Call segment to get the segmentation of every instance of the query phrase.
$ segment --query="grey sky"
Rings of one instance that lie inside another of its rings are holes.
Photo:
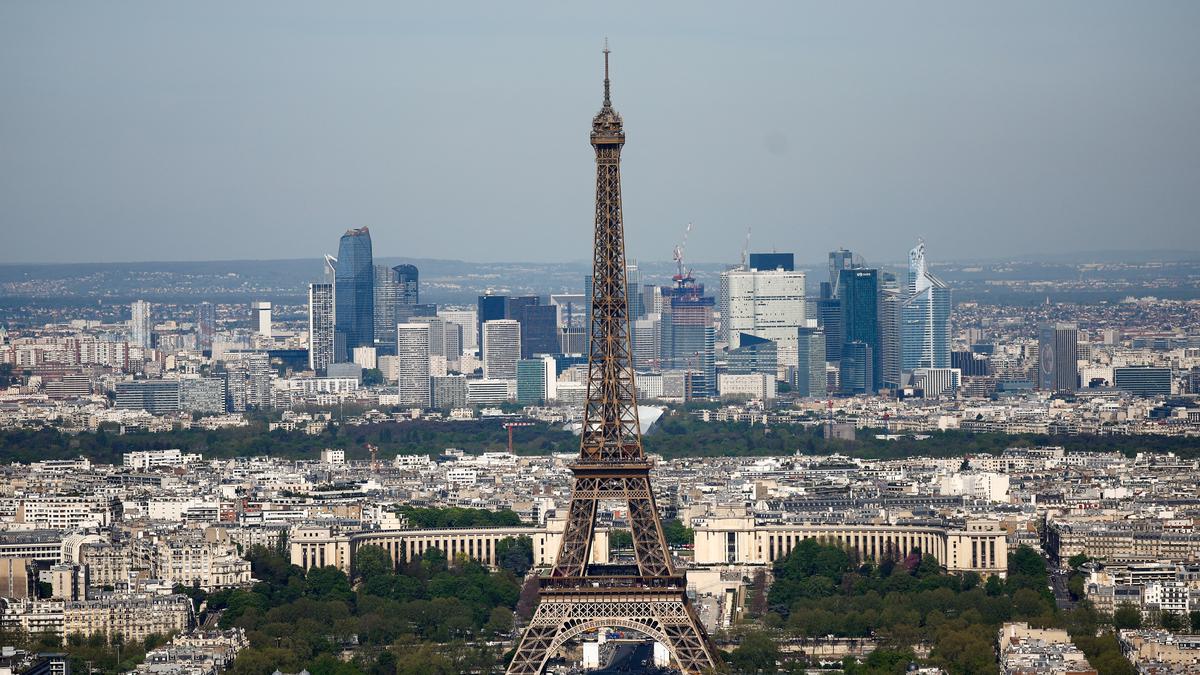
[[[377,255],[499,260],[561,261],[587,258],[591,225],[592,157],[586,134],[601,97],[601,39],[608,34],[613,52],[613,100],[628,129],[623,170],[628,249],[631,258],[666,259],[688,220],[695,222],[687,257],[697,260],[737,260],[747,226],[753,226],[753,249],[793,251],[806,262],[841,244],[877,260],[902,258],[917,236],[926,236],[931,260],[1034,252],[1134,248],[1200,248],[1200,2],[695,3],[603,3],[604,11],[584,11],[581,3],[300,3],[52,2],[9,0],[0,3],[0,262],[287,258],[333,253],[346,227],[370,225]]]

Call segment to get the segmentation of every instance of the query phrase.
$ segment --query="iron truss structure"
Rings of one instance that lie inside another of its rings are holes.
[[[549,575],[540,579],[540,602],[507,671],[511,675],[539,674],[562,645],[585,632],[615,626],[638,632],[667,646],[680,670],[690,675],[715,671],[721,664],[687,597],[685,577],[673,569],[649,479],[651,464],[643,453],[631,356],[620,179],[620,153],[625,141],[622,117],[611,107],[608,52],[605,47],[604,104],[592,122],[591,141],[596,157],[595,229],[588,382],[579,460],[571,466],[574,476],[572,499],[556,563]],[[603,500],[627,503],[637,567],[590,564],[597,509]]]

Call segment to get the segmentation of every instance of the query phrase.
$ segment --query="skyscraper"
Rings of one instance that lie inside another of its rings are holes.
[[[270,302],[264,301],[256,301],[251,304],[256,333],[261,336],[267,338],[272,338],[272,306]]]
[[[336,304],[335,323],[336,331],[344,336],[344,345],[334,357],[337,362],[347,361],[354,348],[360,346],[374,346],[374,276],[372,247],[369,228],[350,229],[341,237],[336,267],[335,300]]]
[[[713,321],[714,298],[704,295],[704,287],[688,277],[669,290],[664,298],[664,310],[661,323],[662,368],[686,371],[689,384],[688,395],[692,397],[711,397],[716,395],[715,349],[716,331]]]
[[[839,295],[837,288],[840,278],[840,274],[842,270],[854,268],[853,256],[852,252],[843,248],[839,248],[838,250],[830,252],[828,257],[829,263],[830,282],[834,295]]]
[[[477,320],[477,309],[457,309],[453,310],[439,309],[437,314],[448,322],[456,323],[461,329],[461,343],[459,352],[456,357],[464,351],[472,352],[479,348]]]
[[[476,317],[477,324],[474,328],[476,335],[476,341],[482,348],[482,327],[485,322],[509,318],[508,313],[508,297],[501,295],[493,295],[489,293],[478,297]]]
[[[796,375],[794,385],[796,394],[803,397],[822,397],[827,395],[826,359],[825,361],[826,347],[825,336],[822,329],[810,326],[798,328],[798,363],[795,371]]]
[[[335,326],[334,286],[330,283],[310,283],[308,294],[308,336],[309,368],[322,375],[330,364],[334,362]]]
[[[879,372],[878,379],[880,386],[891,389],[897,389],[901,383],[901,325],[900,318],[902,298],[899,286],[893,273],[881,273],[878,303],[878,316],[879,354],[877,359]]]
[[[841,305],[843,340],[842,358],[846,357],[846,346],[852,343],[862,343],[863,348],[856,347],[851,352],[854,358],[867,358],[866,371],[870,376],[865,385],[867,392],[875,392],[879,383],[876,362],[879,353],[878,298],[879,289],[878,270],[865,268],[853,268],[840,270],[837,292]],[[843,378],[846,370],[842,368]]]
[[[418,323],[403,323],[396,326],[397,339],[396,352],[398,367],[397,391],[401,405],[425,408],[431,406],[430,393],[430,328],[428,324]]]
[[[779,364],[785,366],[797,366],[797,329],[805,324],[806,313],[805,273],[780,269],[760,270],[751,268],[727,270],[721,273],[720,284],[722,338],[731,350],[740,347],[740,335],[747,334],[774,341],[777,345]]]
[[[521,335],[519,322],[508,319],[500,319],[483,322],[482,349],[483,371],[484,378],[496,380],[515,380],[517,375],[517,362],[520,358]]]
[[[794,254],[790,253],[749,253],[749,266],[751,269],[764,270],[774,270],[778,269],[786,271],[794,271]]]
[[[1039,339],[1038,346],[1039,368],[1038,384],[1041,390],[1051,392],[1076,390],[1078,386],[1078,329],[1075,323],[1047,323],[1039,326]]]
[[[376,346],[389,352],[395,344],[395,325],[409,320],[416,313],[410,309],[419,304],[419,270],[414,266],[407,263],[390,268],[384,265],[374,265],[374,339]]]
[[[148,301],[138,300],[131,304],[131,318],[129,326],[130,343],[146,348],[151,348],[152,323],[151,318],[151,305]]]
[[[536,359],[521,359],[517,365],[517,385],[516,402],[523,404],[539,404],[547,400],[547,371],[545,362],[541,358]]]
[[[538,354],[553,354],[560,353],[561,345],[558,329],[558,308],[553,305],[532,304],[521,307],[521,314],[514,318],[519,321],[521,328],[521,346],[522,358],[528,359]]]
[[[904,300],[901,311],[902,343],[902,367],[906,372],[921,368],[949,368],[951,364],[951,291],[949,286],[929,272],[925,256],[925,246],[922,240],[910,251],[907,284],[907,296]]]
[[[196,306],[195,317],[195,329],[197,341],[197,350],[211,352],[216,329],[215,306],[210,302],[201,302]]]
[[[835,363],[840,359],[841,349],[843,342],[842,311],[840,300],[832,295],[833,284],[823,281],[820,285],[820,296],[816,303],[818,326],[824,331],[826,350],[825,361]]]
[[[632,262],[626,264],[626,270],[627,288],[631,289],[628,295],[628,315],[631,322],[644,316],[645,312],[642,295],[639,291],[641,287],[641,278],[639,268],[636,262]]]

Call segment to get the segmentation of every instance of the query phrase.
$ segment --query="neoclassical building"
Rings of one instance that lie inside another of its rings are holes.
[[[552,566],[557,554],[564,524],[563,520],[550,520],[545,527],[502,527],[376,530],[339,533],[327,526],[301,525],[293,528],[289,536],[290,562],[307,570],[314,567],[335,566],[350,575],[356,550],[363,545],[378,545],[390,554],[394,563],[399,566],[419,557],[431,548],[437,548],[451,558],[464,554],[489,566],[496,566],[496,547],[499,541],[509,537],[529,536],[533,545],[533,565],[538,566]],[[607,529],[597,528],[591,562],[608,563],[609,538]]]
[[[862,558],[877,561],[889,554],[898,558],[917,552],[933,554],[951,573],[973,571],[983,575],[1005,575],[1007,568],[1007,533],[993,521],[968,521],[963,529],[934,526],[845,524],[758,524],[753,517],[707,517],[695,525],[695,562],[700,565],[747,564],[769,564],[786,555],[803,539],[816,539],[857,551]]]

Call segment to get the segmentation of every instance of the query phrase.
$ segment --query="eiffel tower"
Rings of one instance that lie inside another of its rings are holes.
[[[685,578],[673,569],[649,480],[651,466],[642,449],[630,345],[620,179],[620,153],[625,140],[622,118],[613,108],[610,100],[609,51],[605,45],[604,105],[593,121],[591,141],[596,157],[595,228],[588,381],[579,460],[571,466],[574,476],[573,494],[556,564],[548,576],[540,578],[540,602],[507,671],[511,675],[540,674],[547,662],[566,642],[586,632],[612,627],[635,631],[665,645],[679,668],[688,675],[714,671],[720,663],[687,597]],[[598,505],[608,500],[627,503],[636,565],[589,565]]]

